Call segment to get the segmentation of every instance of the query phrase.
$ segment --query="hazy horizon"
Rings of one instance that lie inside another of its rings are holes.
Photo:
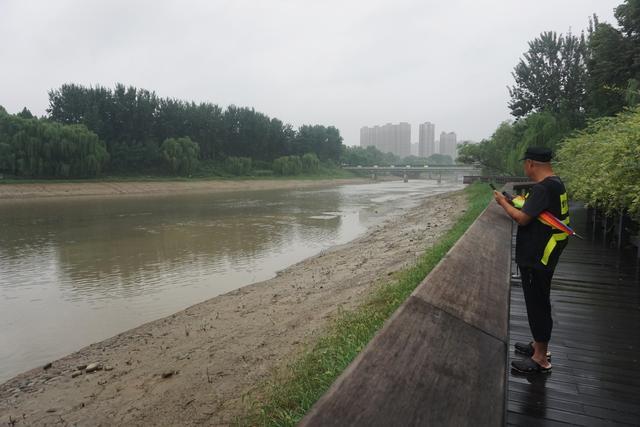
[[[528,47],[527,43],[544,31],[579,33],[587,27],[589,17],[595,12],[601,20],[615,24],[612,11],[622,0],[566,0],[561,3],[546,0],[533,4],[496,0],[485,2],[458,0],[440,4],[435,2],[388,1],[304,3],[285,0],[256,3],[247,1],[181,2],[103,2],[70,0],[55,2],[6,0],[0,4],[0,35],[5,41],[0,49],[5,65],[0,71],[0,104],[13,114],[26,107],[35,114],[44,115],[48,104],[48,91],[67,83],[113,87],[117,82],[155,91],[159,96],[201,102],[250,107],[293,125],[318,124],[337,126],[347,145],[358,145],[360,127],[405,122],[412,124],[411,142],[417,142],[417,125],[426,121],[436,124],[436,137],[443,131],[456,132],[458,140],[478,141],[491,135],[500,122],[509,119],[507,86],[513,84],[511,71]]]

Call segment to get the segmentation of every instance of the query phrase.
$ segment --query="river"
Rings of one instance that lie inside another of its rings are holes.
[[[330,247],[348,242],[388,216],[415,205],[423,197],[459,189],[463,185],[413,179],[408,184],[398,181],[304,190],[274,190],[162,196],[13,201],[0,204],[0,383],[19,373],[141,324],[170,314],[207,299],[274,276],[278,271]]]

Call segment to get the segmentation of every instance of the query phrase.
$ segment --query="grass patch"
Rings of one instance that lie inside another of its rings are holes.
[[[444,234],[438,242],[427,250],[415,265],[397,273],[394,280],[379,287],[363,305],[353,311],[342,311],[331,324],[325,334],[273,380],[259,387],[257,392],[250,397],[251,412],[244,420],[238,420],[238,425],[257,425],[292,426],[299,422],[307,412],[373,337],[383,324],[409,296],[475,220],[486,207],[492,197],[492,193],[488,185],[479,183],[468,186],[465,190],[469,206],[449,231]]]

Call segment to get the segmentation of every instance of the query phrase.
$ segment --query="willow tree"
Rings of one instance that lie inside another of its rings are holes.
[[[104,145],[95,134],[82,125],[65,125],[35,118],[28,119],[17,115],[12,115],[0,110],[0,171],[11,175],[29,177],[96,177],[103,171],[109,157]]]
[[[188,137],[181,138],[170,138],[165,140],[161,147],[162,157],[170,172],[175,174],[190,175],[195,169],[197,165],[198,159],[199,146]]]

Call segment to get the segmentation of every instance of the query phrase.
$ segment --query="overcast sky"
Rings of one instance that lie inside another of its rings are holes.
[[[527,48],[527,42],[546,30],[578,33],[587,28],[589,16],[596,12],[602,21],[614,23],[613,10],[623,0],[429,0],[417,1],[253,0],[163,1],[103,0],[0,0],[0,104],[13,114],[25,106],[39,116],[46,112],[49,90],[68,82],[113,87],[117,82],[153,90],[160,96],[250,107],[294,125],[319,124],[338,126],[347,145],[358,145],[360,126],[405,121],[412,124],[412,141],[418,141],[417,125],[428,120],[436,124],[436,136],[442,131],[456,131],[459,140],[488,138],[500,122],[509,118],[507,86],[512,84],[511,71]]]

